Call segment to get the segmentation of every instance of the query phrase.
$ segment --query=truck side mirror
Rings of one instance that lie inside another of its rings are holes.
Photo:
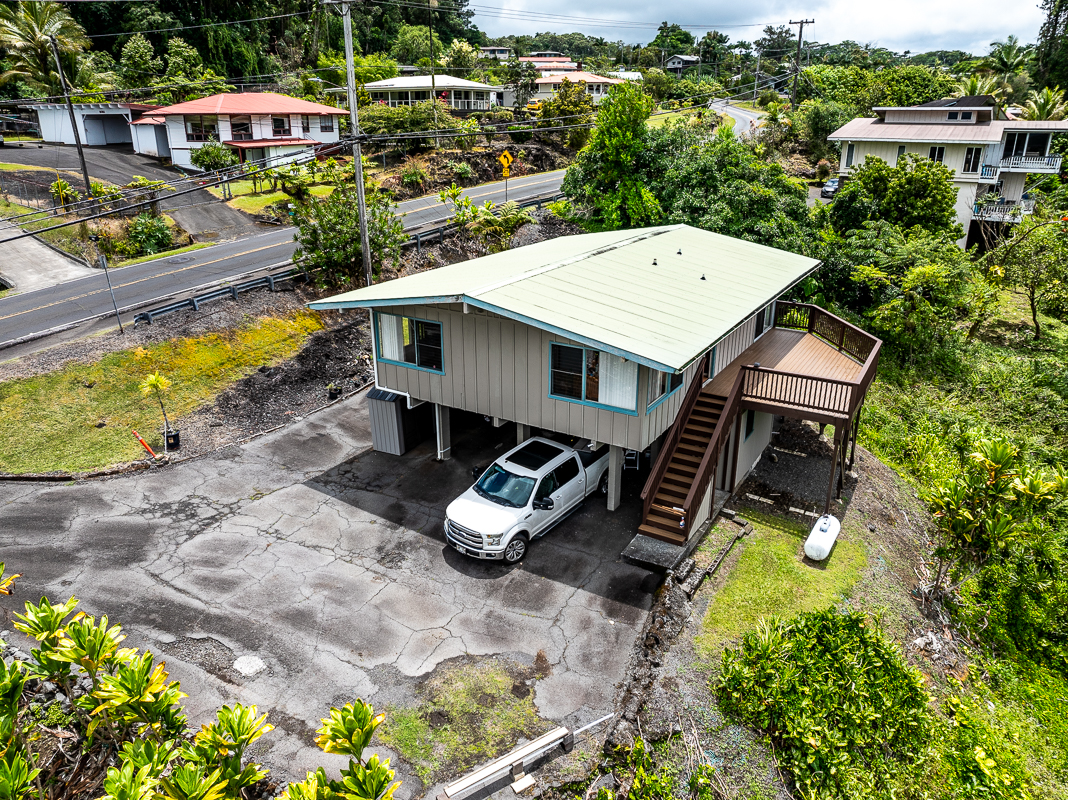
[[[550,498],[545,498],[543,499],[535,499],[532,504],[534,509],[539,510],[552,510],[554,507],[554,501]]]

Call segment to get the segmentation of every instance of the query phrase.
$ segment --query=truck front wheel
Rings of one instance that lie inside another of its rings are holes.
[[[508,563],[517,563],[523,559],[526,554],[528,545],[528,536],[524,533],[519,533],[509,541],[504,552],[504,560]]]

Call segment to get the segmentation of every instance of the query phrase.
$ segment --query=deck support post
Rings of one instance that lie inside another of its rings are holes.
[[[823,513],[825,515],[829,513],[835,486],[835,480],[837,476],[840,453],[840,446],[842,439],[842,432],[837,425],[834,436],[834,448],[830,465],[830,472],[825,507]]]
[[[614,511],[619,508],[621,501],[621,489],[624,454],[624,448],[611,444],[609,453],[607,510]]]
[[[849,459],[849,467],[851,471],[854,468],[855,462],[856,441],[861,417],[862,405],[857,408],[852,425],[852,437],[850,454]]]
[[[439,404],[434,404],[434,414],[436,437],[437,452],[436,461],[442,461],[451,460],[451,437],[449,407]]]
[[[517,437],[516,444],[519,445],[523,443],[530,438],[530,425],[520,423],[516,423],[516,429]]]
[[[848,423],[843,433],[838,460],[836,500],[841,498],[844,487],[844,481],[846,466],[846,457],[848,452],[851,435],[851,430]]]
[[[737,477],[738,452],[740,444],[741,414],[739,410],[733,421],[733,441],[731,449],[731,458],[730,485],[726,488],[729,494],[733,494],[735,490]]]

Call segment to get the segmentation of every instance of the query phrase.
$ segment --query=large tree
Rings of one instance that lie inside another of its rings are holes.
[[[1040,85],[1068,85],[1068,0],[1043,0],[1041,7],[1046,14],[1046,18],[1040,30],[1035,56],[1037,71],[1037,80]]]
[[[956,221],[955,208],[957,189],[952,186],[953,171],[941,163],[908,152],[893,166],[878,158],[870,156],[852,171],[848,181],[836,195],[831,211],[831,219],[840,233],[860,229],[863,223],[870,220],[884,220],[904,229],[918,226],[934,234],[947,233],[964,236]]]
[[[677,24],[670,24],[665,21],[659,26],[657,35],[648,46],[662,51],[668,56],[679,54],[689,54],[694,44],[694,36]]]
[[[24,2],[20,0],[12,5],[0,5],[0,49],[6,52],[11,67],[0,76],[0,84],[19,79],[35,91],[50,95],[58,94],[62,91],[50,40],[55,38],[59,52],[68,58],[68,65],[63,68],[72,72],[73,57],[87,48],[90,43],[83,28],[71,17],[63,3],[55,2]]]
[[[781,60],[789,54],[796,46],[796,41],[792,30],[787,26],[774,26],[768,25],[763,30],[764,36],[756,40],[755,45],[757,50],[763,58],[771,59],[777,61]]]

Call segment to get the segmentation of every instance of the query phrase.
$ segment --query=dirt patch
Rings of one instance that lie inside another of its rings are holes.
[[[533,702],[533,694],[538,675],[535,665],[500,657],[484,658],[464,656],[442,663],[415,687],[416,706],[385,708],[386,722],[376,731],[379,741],[399,755],[425,788],[435,783],[449,779],[508,751],[524,739],[529,740],[548,731],[553,725],[539,717]]]

